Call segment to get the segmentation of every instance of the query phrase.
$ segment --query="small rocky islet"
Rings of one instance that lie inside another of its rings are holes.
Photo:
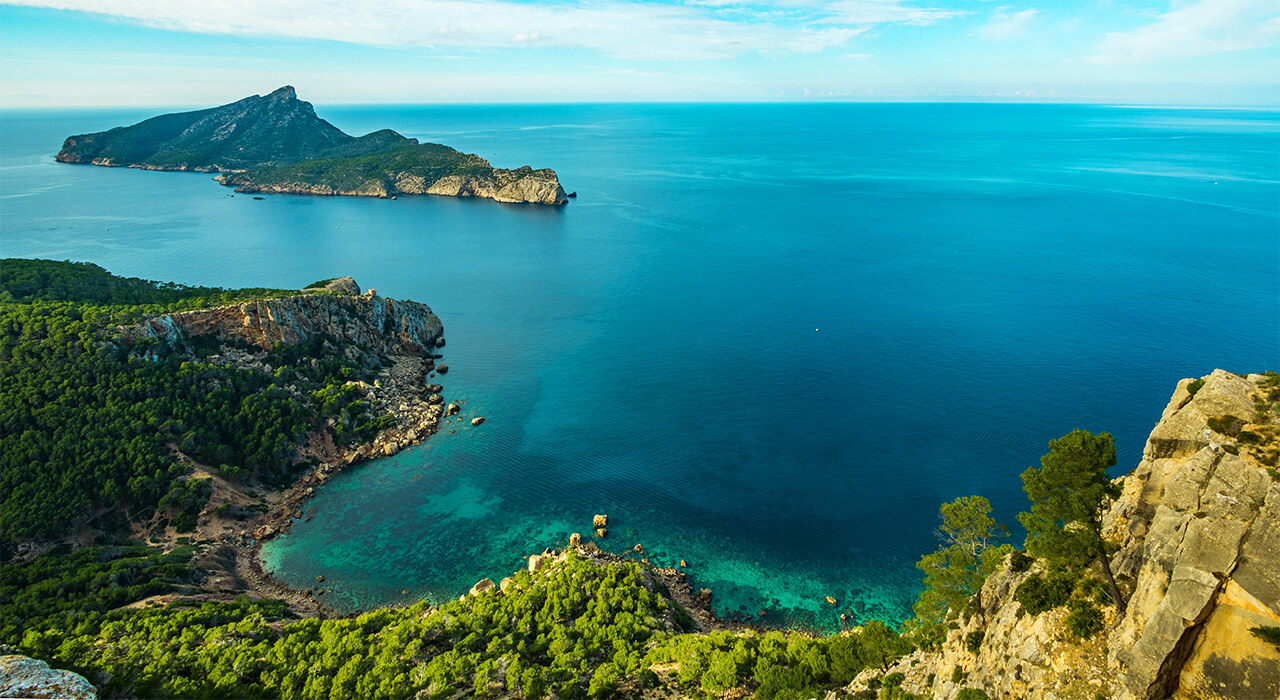
[[[463,153],[442,144],[422,143],[385,128],[356,138],[316,115],[312,104],[298,99],[294,87],[286,85],[264,96],[255,95],[214,108],[156,116],[130,126],[68,137],[55,157],[58,162],[169,171],[219,172],[215,179],[238,192],[362,196],[392,198],[401,194],[426,194],[494,199],[499,202],[563,205],[569,200],[553,169],[524,166],[514,169],[495,168],[478,155]]]

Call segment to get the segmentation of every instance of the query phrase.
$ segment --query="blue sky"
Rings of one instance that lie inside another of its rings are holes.
[[[292,83],[302,98],[318,103],[463,102],[978,100],[1253,106],[1280,104],[1280,0],[1031,0],[793,0],[775,3],[690,0],[667,2],[521,2],[513,0],[58,0],[12,3],[0,0],[0,106],[213,105]]]

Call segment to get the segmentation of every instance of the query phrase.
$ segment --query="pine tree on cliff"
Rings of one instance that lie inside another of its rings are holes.
[[[924,590],[915,610],[922,621],[944,622],[948,610],[961,611],[977,596],[976,606],[980,620],[984,617],[981,595],[982,583],[999,565],[1012,549],[1009,545],[996,546],[996,542],[1008,536],[1007,528],[990,517],[991,505],[986,498],[974,494],[940,505],[940,515],[943,522],[937,533],[947,546],[921,558],[917,565],[926,575]]]
[[[1078,429],[1049,443],[1050,451],[1041,458],[1041,468],[1028,468],[1021,476],[1026,493],[1032,504],[1030,511],[1018,514],[1018,520],[1027,530],[1026,551],[1033,556],[1080,571],[1092,561],[1099,562],[1117,609],[1117,618],[1125,613],[1127,602],[1120,594],[1110,567],[1108,546],[1102,535],[1102,515],[1112,499],[1119,495],[1119,487],[1111,482],[1106,473],[1107,468],[1117,463],[1113,436],[1105,432],[1095,436],[1087,431]]]

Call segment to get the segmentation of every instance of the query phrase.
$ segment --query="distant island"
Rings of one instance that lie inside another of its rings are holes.
[[[160,115],[130,126],[68,137],[56,157],[58,162],[172,171],[216,172],[219,183],[236,188],[236,192],[391,197],[404,193],[490,198],[500,202],[562,205],[568,200],[554,170],[523,167],[514,170],[493,168],[487,160],[440,144],[418,142],[387,129],[354,138],[316,115],[312,104],[298,99],[293,86],[284,86],[265,96],[256,95],[210,109]]]

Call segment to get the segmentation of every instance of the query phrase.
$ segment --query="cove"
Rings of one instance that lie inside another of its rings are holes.
[[[829,594],[861,616],[897,620],[909,615],[919,576],[912,563],[935,546],[938,503],[972,493],[988,496],[1006,524],[1026,504],[1017,475],[1044,453],[1047,441],[1078,427],[1116,434],[1122,471],[1130,468],[1176,380],[1220,367],[1240,372],[1280,369],[1280,243],[1275,236],[1280,115],[1274,113],[1040,105],[560,105],[507,107],[405,106],[322,109],[320,115],[353,134],[384,126],[501,162],[535,162],[553,167],[578,198],[559,210],[432,197],[382,200],[234,196],[201,175],[64,166],[51,162],[62,136],[132,122],[119,112],[3,113],[1,254],[92,261],[122,275],[226,286],[300,286],[318,278],[347,275],[387,296],[427,302],[445,323],[446,396],[486,424],[455,423],[419,447],[351,470],[318,491],[312,519],[263,549],[266,563],[282,581],[305,588],[321,573],[341,610],[459,595],[482,577],[500,578],[523,564],[520,557],[589,531],[594,512],[611,515],[606,547],[620,552],[642,542],[656,564],[686,559],[695,585],[715,589],[717,609],[771,610],[768,618],[830,628],[838,611],[821,602]]]

